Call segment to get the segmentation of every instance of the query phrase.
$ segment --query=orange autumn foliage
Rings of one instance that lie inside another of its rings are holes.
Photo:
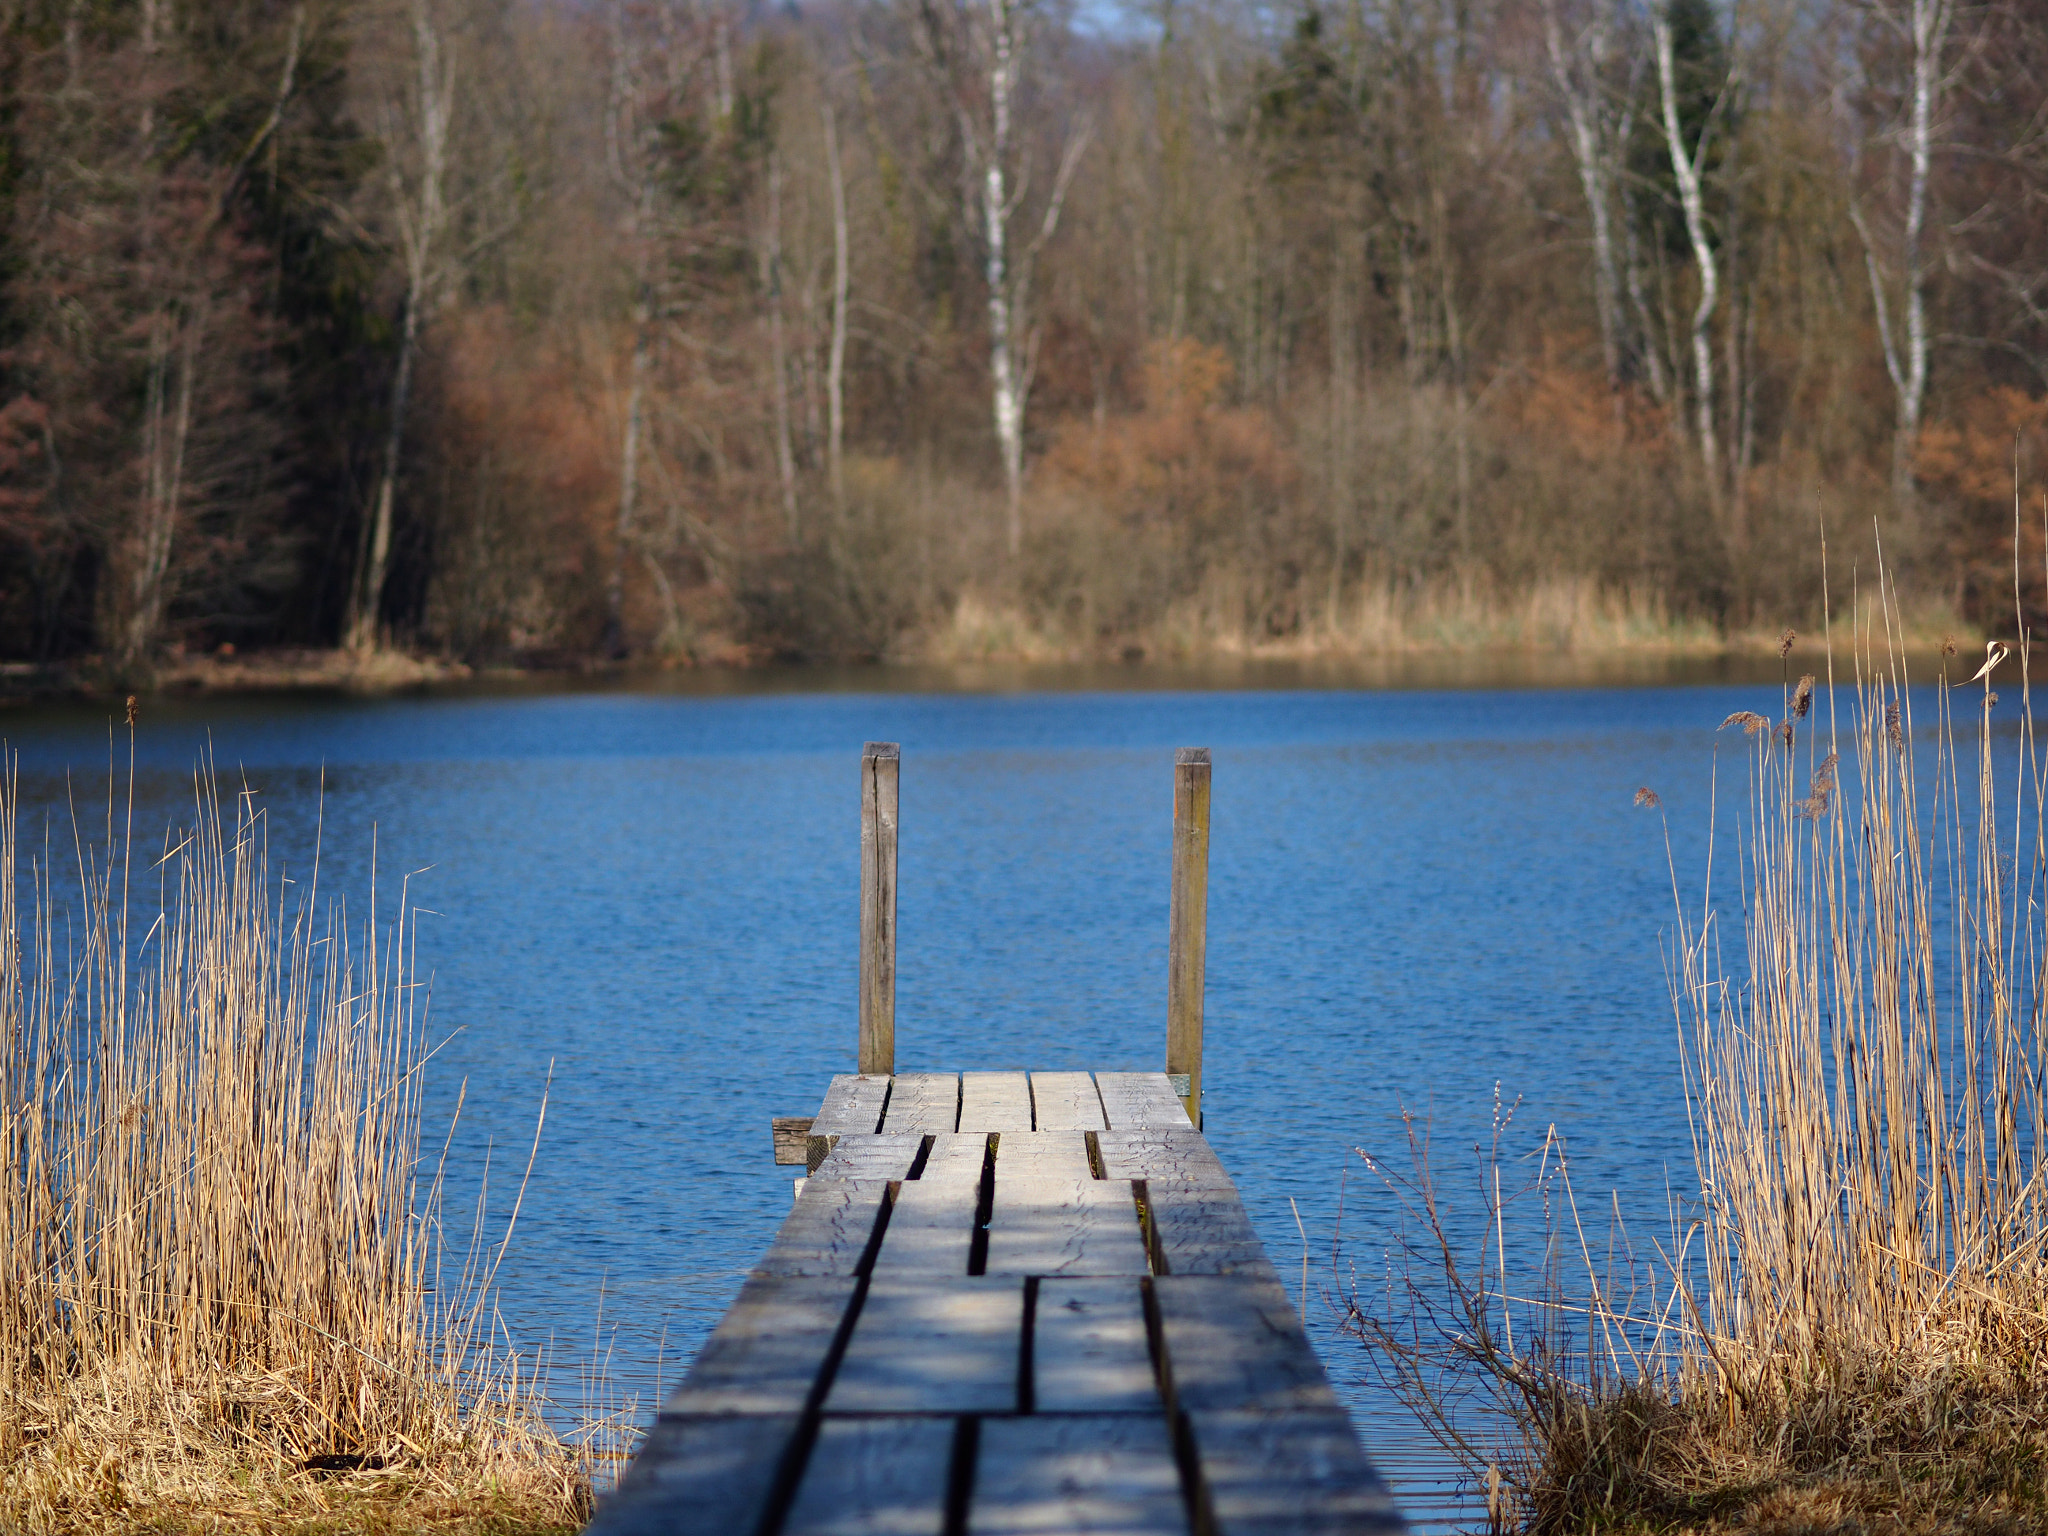
[[[2036,397],[2013,387],[1996,387],[1969,398],[1954,417],[1924,427],[1914,461],[1921,494],[1953,509],[1950,541],[1961,580],[1988,615],[2011,611],[2016,556],[2021,594],[2032,623],[2048,612],[2048,547],[2044,547],[2048,491],[2048,395]]]
[[[1148,342],[1142,364],[1141,409],[1100,423],[1075,418],[1059,425],[1044,465],[1045,476],[1057,490],[1098,505],[1128,525],[1209,535],[1224,534],[1247,514],[1274,511],[1294,477],[1295,469],[1266,410],[1221,403],[1233,376],[1230,361],[1220,348],[1185,337]]]

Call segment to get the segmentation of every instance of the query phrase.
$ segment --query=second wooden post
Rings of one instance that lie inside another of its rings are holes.
[[[1176,753],[1173,828],[1173,854],[1169,942],[1167,1074],[1187,1077],[1184,1103],[1191,1121],[1200,1128],[1207,881],[1211,786],[1211,757],[1207,748],[1187,748]]]
[[[862,1074],[892,1074],[894,1069],[894,1007],[895,999],[900,748],[896,743],[866,743],[862,760],[861,897],[859,1035],[857,1069]]]

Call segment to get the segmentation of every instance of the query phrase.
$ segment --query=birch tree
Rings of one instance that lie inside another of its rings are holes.
[[[1589,215],[1594,257],[1595,305],[1601,334],[1604,364],[1610,389],[1619,389],[1623,381],[1621,286],[1612,218],[1616,149],[1613,114],[1605,96],[1602,75],[1612,49],[1611,17],[1598,6],[1568,48],[1565,40],[1557,0],[1543,0],[1545,44],[1553,80],[1566,110],[1570,147]]]
[[[1952,0],[1906,0],[1903,5],[1874,0],[1868,12],[1874,24],[1903,47],[1908,70],[1896,123],[1885,135],[1895,141],[1904,164],[1904,202],[1894,262],[1886,263],[1861,190],[1851,185],[1849,213],[1862,245],[1880,343],[1895,398],[1893,453],[1894,496],[1902,503],[1912,495],[1913,464],[1927,392],[1930,343],[1926,299],[1927,271],[1924,242],[1935,133],[1950,79],[1944,60],[1954,14]],[[1859,133],[1849,169],[1853,183],[1863,149]]]
[[[1019,244],[1014,231],[1030,188],[1030,160],[1017,143],[1015,112],[1025,58],[1028,26],[1022,0],[971,0],[975,7],[966,20],[967,48],[960,49],[934,6],[920,9],[920,32],[928,60],[941,72],[954,103],[967,178],[967,221],[977,230],[986,295],[992,422],[1004,476],[1006,546],[1012,558],[1021,551],[1025,425],[1039,339],[1031,316],[1032,282],[1037,258],[1057,232],[1071,182],[1092,134],[1085,119],[1067,135],[1053,182],[1035,229]]]
[[[821,111],[834,237],[831,325],[827,369],[828,430],[827,445],[829,489],[836,509],[843,510],[844,379],[850,280],[849,232],[843,168],[835,114],[830,100],[821,103]]]
[[[1707,222],[1703,184],[1715,123],[1727,95],[1725,81],[1693,144],[1687,145],[1681,118],[1671,15],[1668,5],[1656,5],[1651,12],[1663,136],[1676,183],[1684,225],[1696,269],[1698,293],[1691,316],[1690,336],[1694,378],[1694,411],[1697,442],[1710,500],[1717,513],[1720,509],[1722,466],[1716,421],[1717,410],[1711,325],[1720,297],[1720,261]]]

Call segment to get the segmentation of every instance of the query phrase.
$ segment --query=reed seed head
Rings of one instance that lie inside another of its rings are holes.
[[[1792,719],[1804,719],[1810,710],[1814,690],[1815,678],[1811,673],[1800,678],[1796,688],[1791,707]]]
[[[134,728],[138,722],[138,697],[132,694],[126,697],[125,706],[125,725],[129,728]]]
[[[1641,786],[1636,792],[1634,798],[1635,806],[1655,809],[1661,807],[1661,799],[1654,791],[1647,786]]]
[[[1782,632],[1779,644],[1779,654],[1782,660],[1788,655],[1797,638],[1797,631],[1789,627]]]
[[[1905,745],[1899,705],[1895,702],[1887,705],[1885,711],[1886,734],[1895,750],[1903,751]]]
[[[1731,725],[1741,724],[1747,736],[1754,736],[1769,727],[1770,723],[1767,717],[1752,711],[1743,710],[1732,713],[1724,719],[1719,729],[1725,729]]]
[[[1779,725],[1778,734],[1784,746],[1789,750],[1794,745],[1794,727],[1793,720],[1789,717]]]

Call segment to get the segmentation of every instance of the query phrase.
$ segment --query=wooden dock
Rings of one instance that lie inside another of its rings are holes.
[[[776,1157],[808,1166],[786,1220],[591,1526],[593,1536],[1269,1536],[1348,1536],[1404,1529],[1307,1339],[1297,1308],[1257,1238],[1233,1183],[1188,1112],[1199,1111],[1201,935],[1174,934],[1168,1072],[892,1073],[896,761],[871,749],[864,763],[862,1031],[859,1074],[834,1077],[817,1114],[775,1122]],[[1176,834],[1175,922],[1202,911],[1201,881],[1182,867],[1197,851],[1206,870],[1207,753],[1200,754],[1200,840]]]

